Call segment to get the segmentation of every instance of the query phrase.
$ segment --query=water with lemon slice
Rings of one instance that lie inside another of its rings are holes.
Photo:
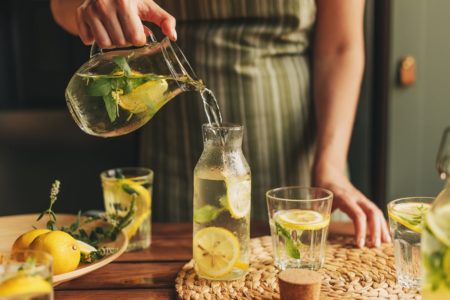
[[[324,263],[326,240],[330,219],[329,215],[325,216],[318,212],[313,210],[301,209],[289,209],[285,210],[280,210],[276,212],[270,222],[274,252],[275,265],[283,270],[287,268],[298,268],[319,269]]]
[[[446,188],[439,194],[425,218],[425,226],[422,232],[421,256],[423,264],[422,285],[422,296],[424,300],[433,300],[450,299],[450,183],[448,183]]]
[[[433,198],[407,198],[395,200],[388,205],[388,211],[390,230],[394,245],[394,254],[397,277],[398,282],[403,286],[407,287],[416,288],[420,287],[421,271],[421,258],[420,254],[421,240],[421,234],[425,215],[429,209]]]
[[[129,251],[147,248],[150,244],[151,240],[150,236],[151,232],[151,197],[152,185],[149,178],[141,176],[134,178],[102,179],[104,199],[106,212],[109,217],[109,222],[115,223],[114,216],[123,217],[130,213],[134,213],[131,223],[126,226],[124,230],[128,237],[129,243],[127,251]]]

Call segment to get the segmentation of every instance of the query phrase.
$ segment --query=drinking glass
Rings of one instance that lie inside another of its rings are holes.
[[[289,268],[304,268],[316,270],[322,267],[325,259],[326,242],[331,213],[333,193],[323,188],[291,186],[293,187],[283,187],[270,190],[266,193],[267,203],[274,255],[275,266],[282,270]]]
[[[20,250],[10,254],[6,255],[0,259],[0,299],[11,300],[27,299],[28,300],[53,300],[52,275],[52,267],[53,261],[51,255],[43,251],[27,250]]]
[[[398,283],[405,287],[414,288],[420,287],[421,273],[421,254],[420,249],[423,220],[434,199],[431,197],[410,197],[406,198],[402,198],[391,201],[388,205],[389,222],[391,235],[394,241],[394,257]]]
[[[153,171],[147,168],[135,167],[127,167],[108,170],[100,174],[103,190],[105,208],[108,221],[112,223],[122,222],[126,219],[131,217],[131,222],[124,228],[129,240],[127,251],[146,249],[151,243],[151,208],[153,180]]]

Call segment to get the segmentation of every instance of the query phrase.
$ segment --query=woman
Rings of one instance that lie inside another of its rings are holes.
[[[330,189],[334,194],[333,206],[342,210],[353,220],[355,229],[355,245],[364,247],[366,234],[370,237],[368,244],[379,247],[380,243],[390,241],[387,225],[382,212],[350,183],[346,173],[347,157],[364,65],[363,18],[364,0],[331,1],[323,0],[269,0],[255,1],[231,0],[227,1],[215,0],[160,0],[160,6],[151,0],[52,0],[52,10],[56,21],[69,32],[79,35],[85,44],[91,44],[94,40],[103,48],[132,44],[139,45],[144,44],[146,31],[140,20],[154,22],[171,40],[176,40],[175,19],[162,6],[177,17],[181,46],[197,73],[217,95],[225,121],[245,124],[244,151],[252,169],[253,199],[252,213],[257,216],[264,214],[264,192],[272,187],[286,185],[313,185]],[[193,95],[183,95],[182,99],[170,102],[143,130],[143,159],[156,170],[157,178],[155,185],[155,215],[169,216],[173,219],[187,218],[192,209],[192,171],[201,152],[200,126],[204,119],[200,101],[189,100]]]

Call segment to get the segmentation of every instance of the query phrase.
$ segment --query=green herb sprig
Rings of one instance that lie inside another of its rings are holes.
[[[139,86],[150,80],[154,80],[155,76],[153,75],[148,75],[140,77],[133,77],[133,74],[126,57],[122,56],[115,56],[111,59],[117,67],[113,71],[111,77],[93,78],[95,79],[87,78],[87,91],[88,95],[103,97],[103,99],[110,122],[114,122],[119,116],[119,107],[120,97],[129,93]],[[114,76],[114,73],[120,73],[124,76]],[[131,112],[129,118],[132,114]]]
[[[38,217],[36,221],[37,221],[41,220],[44,215],[47,215],[49,219],[46,224],[47,228],[51,230],[55,230],[57,229],[56,224],[56,215],[53,210],[53,206],[57,199],[58,194],[59,194],[61,182],[59,180],[55,180],[52,185],[50,193],[50,203],[49,208],[41,213]]]
[[[288,230],[287,230],[283,227],[277,222],[275,222],[275,223],[277,234],[283,236],[285,240],[285,248],[287,255],[295,259],[300,259],[300,253],[293,240]]]

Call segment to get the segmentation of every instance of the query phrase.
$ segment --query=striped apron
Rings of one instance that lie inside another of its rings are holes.
[[[267,219],[265,193],[270,188],[288,185],[310,185],[315,138],[315,122],[311,98],[309,57],[310,39],[316,16],[315,0],[165,0],[157,2],[177,19],[178,43],[197,74],[216,95],[225,122],[237,123],[245,125],[243,149],[252,171],[252,219]],[[201,126],[206,120],[200,96],[194,92],[184,93],[168,103],[140,132],[141,164],[155,170],[153,218],[158,221],[185,221],[192,220],[193,170],[203,149]]]

